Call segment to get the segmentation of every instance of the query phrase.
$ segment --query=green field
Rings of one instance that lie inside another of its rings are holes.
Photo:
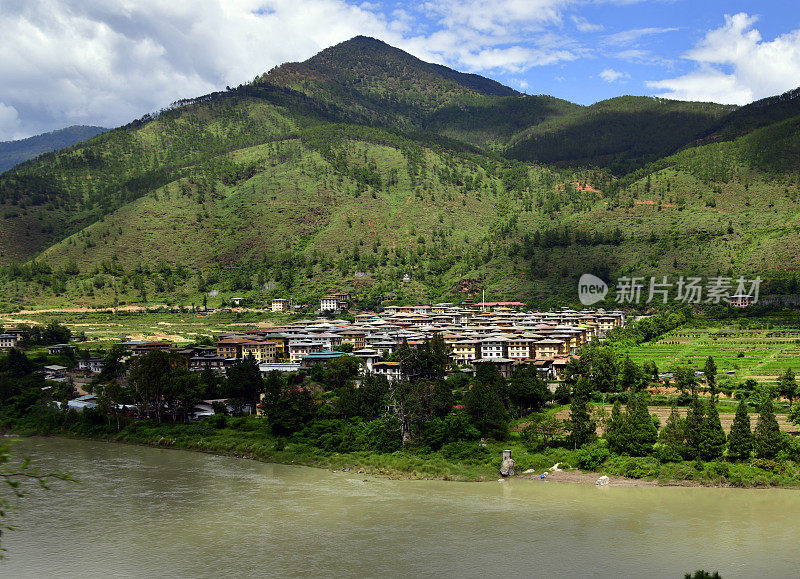
[[[721,320],[699,320],[669,332],[656,341],[620,350],[638,363],[653,359],[660,370],[666,371],[680,364],[688,363],[700,370],[708,356],[713,356],[720,373],[731,371],[736,372],[727,379],[720,377],[723,381],[731,380],[737,382],[747,378],[766,379],[774,380],[780,372],[791,366],[795,371],[800,370],[800,318],[793,316],[780,317],[769,317],[731,321]]]
[[[107,348],[121,338],[154,341],[171,341],[177,343],[192,343],[208,338],[214,338],[221,333],[247,330],[258,326],[267,327],[283,324],[297,318],[279,314],[248,312],[218,312],[204,316],[198,313],[151,309],[147,311],[127,312],[94,311],[84,312],[58,312],[27,314],[0,314],[0,325],[15,325],[25,323],[46,325],[54,320],[68,327],[74,335],[85,334],[86,340],[82,347],[97,348]]]

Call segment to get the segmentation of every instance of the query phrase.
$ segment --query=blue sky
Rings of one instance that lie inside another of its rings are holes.
[[[758,2],[701,0],[430,0],[423,2],[324,0],[125,0],[0,0],[0,140],[15,139],[73,124],[121,125],[181,98],[196,96],[244,82],[282,62],[306,59],[322,49],[359,34],[380,38],[421,58],[492,78],[530,94],[549,94],[583,104],[625,94],[742,104],[800,86],[800,2],[769,0]]]

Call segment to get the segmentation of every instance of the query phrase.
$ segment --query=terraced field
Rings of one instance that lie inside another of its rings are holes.
[[[679,328],[664,335],[660,340],[621,350],[638,363],[648,360],[655,361],[660,370],[668,370],[679,364],[690,364],[700,370],[708,356],[713,356],[720,373],[735,372],[729,376],[737,381],[749,378],[764,380],[774,380],[780,372],[791,366],[795,371],[800,371],[800,321],[796,318],[766,318],[760,320],[708,323],[703,327]]]

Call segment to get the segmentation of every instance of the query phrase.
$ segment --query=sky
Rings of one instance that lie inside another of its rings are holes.
[[[323,49],[360,34],[376,37],[426,60],[492,78],[528,94],[547,94],[584,104],[626,94],[741,104],[800,87],[800,3],[795,0],[433,0],[414,3],[379,0],[0,0],[0,141],[17,139],[75,124],[118,126],[180,100],[247,82],[282,62],[304,60]]]

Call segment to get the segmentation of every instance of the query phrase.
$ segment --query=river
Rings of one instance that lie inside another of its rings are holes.
[[[14,453],[30,456],[39,467],[68,469],[80,482],[55,482],[50,490],[32,490],[8,520],[22,529],[2,534],[7,557],[0,564],[3,577],[146,577],[273,576],[371,577],[424,576],[472,577],[493,575],[519,577],[677,577],[700,568],[719,571],[723,577],[790,577],[799,575],[796,552],[800,491],[659,487],[599,487],[520,480],[479,483],[400,481],[294,466],[268,464],[190,452],[61,439],[29,439],[15,445]]]

